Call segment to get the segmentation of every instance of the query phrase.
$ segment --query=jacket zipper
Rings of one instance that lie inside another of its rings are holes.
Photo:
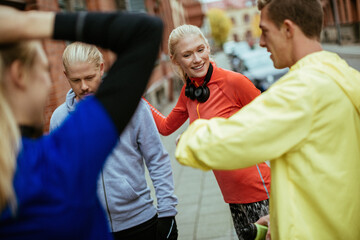
[[[109,216],[111,228],[112,232],[114,232],[113,228],[112,219],[109,208],[106,194],[106,190],[104,182],[103,169],[101,172],[102,183],[104,195],[106,205],[106,209]]]
[[[199,108],[200,102],[199,104],[198,102],[197,106],[196,110],[197,108],[198,119],[200,119],[200,115]]]

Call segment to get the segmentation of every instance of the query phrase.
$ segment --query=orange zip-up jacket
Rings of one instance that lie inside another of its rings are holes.
[[[250,80],[240,73],[230,71],[217,67],[213,62],[213,73],[207,85],[210,91],[210,97],[206,102],[200,103],[185,96],[185,84],[183,87],[176,105],[169,115],[165,117],[149,103],[155,121],[160,134],[167,136],[175,131],[189,118],[191,123],[197,119],[209,119],[213,117],[221,117],[228,118],[259,95],[260,91],[254,86]],[[243,204],[261,201],[269,198],[270,188],[270,169],[265,162],[249,168],[229,171],[223,171],[215,170],[213,171],[226,203],[239,203]],[[193,78],[189,79],[197,86],[200,86],[204,80],[205,76],[202,78]]]

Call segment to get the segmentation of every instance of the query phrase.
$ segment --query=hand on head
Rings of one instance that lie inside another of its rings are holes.
[[[55,16],[55,12],[29,11],[25,12],[17,10],[13,8],[6,6],[0,5],[0,44],[13,42],[17,41],[48,38],[52,36]]]

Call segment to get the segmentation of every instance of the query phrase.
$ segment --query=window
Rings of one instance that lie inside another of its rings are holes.
[[[250,19],[249,15],[247,14],[245,14],[244,17],[244,21],[245,23],[249,23]]]
[[[236,22],[234,17],[231,17],[232,24],[235,25],[236,25]]]
[[[78,11],[82,11],[86,10],[86,0],[58,0],[59,8],[63,11],[67,11],[71,12]]]

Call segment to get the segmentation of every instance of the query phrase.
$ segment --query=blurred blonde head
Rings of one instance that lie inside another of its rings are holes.
[[[14,212],[16,208],[16,199],[13,186],[13,179],[16,166],[16,158],[19,150],[20,140],[20,135],[18,126],[7,97],[11,92],[6,91],[6,87],[5,74],[13,63],[17,61],[21,62],[23,74],[25,74],[33,67],[37,54],[36,42],[20,42],[20,43],[4,45],[0,46],[0,123],[0,131],[1,135],[0,140],[0,210],[4,208],[8,203]]]

